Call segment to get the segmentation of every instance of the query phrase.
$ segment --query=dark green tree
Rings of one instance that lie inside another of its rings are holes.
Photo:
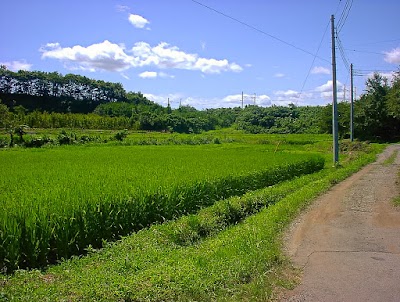
[[[387,105],[388,113],[389,115],[397,120],[400,120],[400,71],[399,71],[395,73],[392,83],[392,85],[387,95]]]
[[[369,78],[366,83],[366,94],[363,94],[359,100],[355,104],[355,113],[354,117],[355,129],[355,137],[363,139],[375,139],[379,140],[389,138],[391,131],[391,120],[389,120],[386,98],[389,91],[389,87],[387,79],[378,73],[374,73],[373,77]]]

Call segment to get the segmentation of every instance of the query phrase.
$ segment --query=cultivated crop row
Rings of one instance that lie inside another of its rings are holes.
[[[187,213],[192,213],[219,200],[271,185],[281,181],[322,169],[324,161],[321,157],[309,154],[273,153],[260,146],[254,147],[237,146],[223,147],[219,146],[175,147],[171,146],[147,147],[92,147],[7,151],[0,153],[3,171],[0,180],[0,202],[3,210],[0,214],[0,269],[8,272],[18,268],[39,267],[73,255],[84,254],[88,246],[101,247],[104,240],[114,240],[152,224],[175,218]]]

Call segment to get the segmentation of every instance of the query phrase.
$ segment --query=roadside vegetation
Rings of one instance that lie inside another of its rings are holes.
[[[395,150],[383,163],[383,165],[390,165],[394,163],[396,159],[398,154],[398,150]]]
[[[396,207],[400,207],[400,194],[399,196],[394,198],[392,202],[393,202],[393,203]],[[400,191],[400,169],[397,175],[398,176],[396,181],[396,185],[397,185]]]

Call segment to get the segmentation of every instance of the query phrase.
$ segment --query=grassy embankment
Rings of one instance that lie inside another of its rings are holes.
[[[394,163],[396,159],[398,154],[398,150],[395,150],[384,162],[383,164],[386,165],[390,165]],[[393,201],[392,201],[395,206],[400,206],[400,196],[393,198]],[[398,177],[396,182],[399,186],[400,182],[400,172],[399,170]]]

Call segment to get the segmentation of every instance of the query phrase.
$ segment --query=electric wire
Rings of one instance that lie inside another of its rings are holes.
[[[330,21],[328,21],[327,25],[324,32],[320,42],[315,56],[314,56],[311,64],[305,79],[303,82],[300,93],[300,97],[302,95],[304,88],[314,65],[316,57],[318,54],[323,42],[326,35],[327,31],[329,27]]]
[[[347,59],[345,51],[341,40],[337,34],[336,38],[339,51],[340,54],[343,62],[347,70],[351,69],[350,68],[349,60]]]
[[[344,48],[344,50],[355,52],[362,53],[373,54],[380,55],[384,55],[384,53],[381,53],[369,51],[363,51],[354,49],[350,49]]]
[[[386,40],[378,41],[363,43],[358,43],[353,46],[363,46],[379,44],[388,43],[396,42],[400,41],[400,39],[392,39],[390,40]]]
[[[309,51],[297,46],[292,43],[286,41],[274,35],[268,33],[263,30],[260,29],[247,23],[229,15],[209,6],[195,0],[190,0],[193,2],[218,14],[223,16],[236,22],[244,26],[249,28],[262,34],[278,41],[286,45],[296,49],[302,52],[317,58],[323,61],[329,62],[329,61],[323,58],[316,55]]]
[[[319,52],[329,26],[329,22],[326,27],[321,41],[315,54],[309,51],[295,45],[267,32],[238,19],[216,9],[196,0],[190,0],[193,2],[224,17],[236,22],[242,25],[291,47],[309,55],[313,57],[312,63],[302,85],[300,95],[304,92],[304,88],[317,58],[323,61],[330,63],[330,61],[317,55]],[[339,34],[342,30],[347,20],[353,5],[353,0],[346,0],[346,2],[336,26],[335,29],[337,45],[339,52],[346,70],[350,70],[350,64],[346,55],[346,51],[384,55],[381,53],[357,50],[344,48],[341,40]],[[353,76],[369,76],[372,72],[385,73],[393,73],[396,71],[390,70],[377,70],[357,69],[353,69]],[[393,39],[379,42],[367,43],[370,44],[374,44],[399,41],[399,39]],[[335,15],[336,15],[340,8],[341,0],[339,0]],[[348,73],[346,83],[348,82],[349,75]]]
[[[373,73],[378,73],[382,74],[386,73],[393,73],[397,72],[393,70],[388,70],[370,69],[357,69],[353,70],[353,75],[356,76],[364,77],[365,76],[369,76]]]
[[[348,17],[353,4],[353,0],[347,0],[344,8],[340,17],[337,25],[337,29],[338,33],[340,33],[347,20]]]

